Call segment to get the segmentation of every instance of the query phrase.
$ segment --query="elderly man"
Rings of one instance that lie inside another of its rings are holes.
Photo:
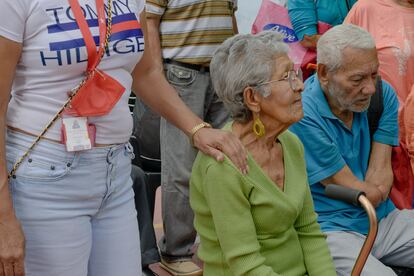
[[[397,275],[387,265],[395,266],[414,267],[414,212],[407,210],[398,211],[388,197],[393,181],[391,162],[391,147],[398,144],[398,125],[397,121],[398,101],[393,89],[386,82],[382,83],[384,108],[378,127],[371,140],[366,112],[369,106],[371,97],[375,92],[379,65],[374,41],[368,32],[354,25],[340,25],[331,29],[321,37],[318,43],[318,65],[317,74],[306,81],[303,96],[304,118],[290,128],[298,135],[304,144],[308,178],[322,230],[327,233],[327,239],[336,267],[338,275],[350,275],[356,258],[368,232],[368,219],[363,209],[343,202],[327,198],[324,194],[325,185],[333,183],[364,191],[376,208],[379,225],[377,240],[361,275],[380,276]]]

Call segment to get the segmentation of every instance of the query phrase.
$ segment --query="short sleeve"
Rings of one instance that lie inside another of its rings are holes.
[[[289,129],[297,135],[303,144],[305,149],[305,157],[307,169],[309,184],[313,185],[329,177],[337,172],[345,166],[346,164],[334,140],[324,129],[321,122],[322,118],[319,117],[315,118],[309,116],[305,116],[304,118],[290,127]],[[318,118],[321,120],[318,122]]]
[[[137,15],[140,15],[144,9],[145,7],[145,2],[147,1],[143,0],[137,0]]]
[[[288,0],[288,11],[291,22],[297,36],[302,41],[305,34],[311,36],[317,34],[317,23],[318,21],[316,13],[315,1],[311,0]]]
[[[369,3],[369,1],[364,1],[360,0],[355,2],[351,9],[348,13],[343,23],[349,24],[353,24],[364,28],[367,29],[367,23],[368,25],[367,17],[369,17],[374,11],[371,10],[371,6],[375,6]]]
[[[8,39],[12,40],[16,42],[22,43],[24,38],[25,25],[28,14],[29,7],[30,5],[29,1],[21,0],[0,0],[0,35]]]
[[[396,94],[394,90],[387,82],[383,81],[383,97],[384,107],[383,112],[380,119],[378,128],[374,134],[373,139],[376,142],[393,146],[399,146],[398,133],[398,100]]]
[[[163,15],[168,5],[168,0],[147,0],[146,3],[145,8],[146,6],[146,13],[149,15],[153,14],[161,16],[162,15]]]

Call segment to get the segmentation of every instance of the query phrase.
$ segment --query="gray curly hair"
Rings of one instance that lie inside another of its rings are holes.
[[[215,90],[218,96],[223,102],[225,106],[230,112],[234,120],[239,122],[244,123],[252,119],[252,114],[245,104],[243,94],[245,88],[269,81],[274,71],[275,62],[274,59],[275,56],[288,53],[288,48],[287,44],[283,42],[283,36],[276,32],[266,31],[255,35],[248,34],[238,35],[228,39],[215,51],[210,64],[211,79]],[[267,85],[255,87],[255,90],[265,97],[269,96],[271,92],[271,88]]]

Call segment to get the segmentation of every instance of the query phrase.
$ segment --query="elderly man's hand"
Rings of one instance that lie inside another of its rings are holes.
[[[381,183],[383,184],[375,183],[371,183],[370,181],[366,180],[365,182],[369,185],[377,188],[377,190],[381,193],[382,201],[385,201],[387,199],[392,188],[392,185]]]
[[[380,191],[382,195],[382,200],[384,201],[388,198],[390,191],[391,193],[392,186],[382,185],[380,185],[376,187],[380,190]]]
[[[374,207],[376,207],[384,200],[382,191],[376,186],[374,185],[366,185],[366,187],[364,187],[364,191],[366,195],[366,196]]]
[[[232,161],[242,172],[242,173],[247,174],[248,170],[247,159],[247,152],[239,139],[232,133],[228,131],[219,130],[210,128],[203,128],[197,131],[193,137],[194,146],[204,153],[214,158],[218,161],[223,161],[224,157],[223,153],[229,157]]]
[[[14,216],[10,218],[2,218],[0,221],[0,276],[25,276],[24,267],[24,244],[25,244],[23,232],[20,223]]]

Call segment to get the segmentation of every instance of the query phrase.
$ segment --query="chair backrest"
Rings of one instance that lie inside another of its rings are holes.
[[[134,149],[134,152],[136,156],[133,161],[134,164],[140,167],[145,171],[154,172],[160,172],[161,168],[160,151],[160,135],[159,133],[160,119],[159,115],[155,113],[144,104],[132,93],[130,94],[128,105],[129,103],[129,108],[134,121],[134,127],[133,134],[130,141]]]
[[[161,171],[161,160],[158,158],[152,158],[142,154],[142,151],[140,141],[136,136],[131,136],[130,141],[130,142],[133,147],[135,155],[135,157],[132,161],[133,164],[143,169],[145,172],[158,173]]]

